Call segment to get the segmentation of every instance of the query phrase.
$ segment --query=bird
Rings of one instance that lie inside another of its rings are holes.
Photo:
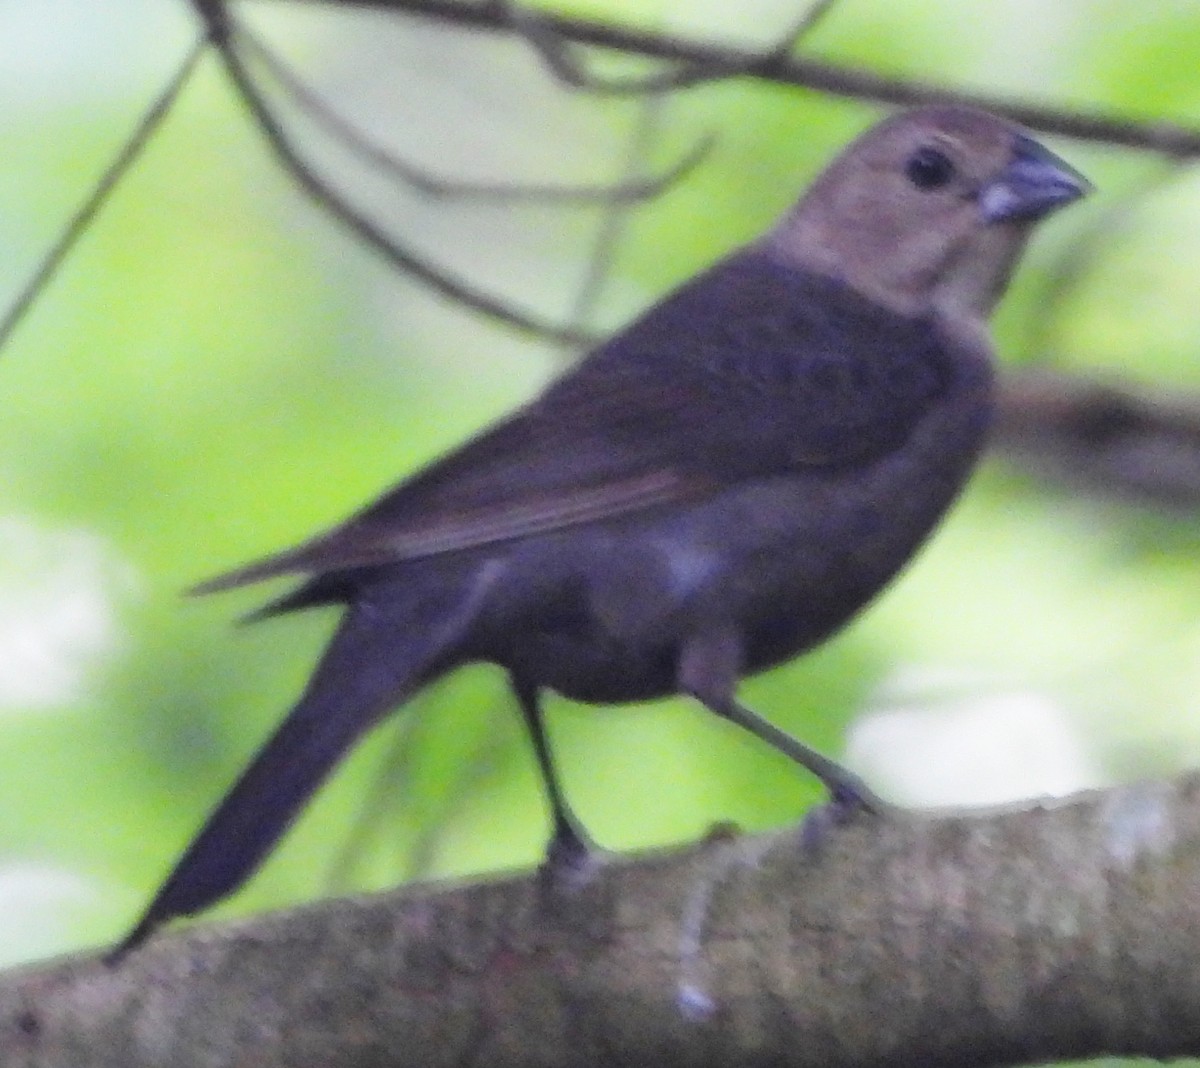
[[[993,354],[987,323],[1037,222],[1089,191],[1088,181],[1023,128],[985,111],[944,104],[895,113],[868,129],[833,159],[773,228],[687,281],[545,388],[539,396],[389,491],[341,524],[296,546],[196,587],[204,594],[289,575],[299,584],[255,614],[258,619],[321,606],[338,606],[341,620],[296,704],[212,813],[110,958],[115,963],[167,921],[203,910],[245,884],[340,759],[363,734],[425,687],[463,664],[486,661],[504,670],[527,729],[546,794],[552,828],[546,862],[571,867],[596,849],[565,798],[543,725],[543,697],[549,690],[581,703],[607,705],[682,694],[776,748],[820,779],[836,803],[869,810],[886,807],[859,778],[746,707],[736,698],[739,679],[793,659],[836,633],[881,591],[921,546],[963,486],[986,436],[993,403]]]

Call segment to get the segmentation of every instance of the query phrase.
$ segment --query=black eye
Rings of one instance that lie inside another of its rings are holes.
[[[906,177],[920,190],[930,190],[943,186],[954,176],[955,170],[954,165],[946,155],[936,148],[921,147],[910,157],[905,166]]]

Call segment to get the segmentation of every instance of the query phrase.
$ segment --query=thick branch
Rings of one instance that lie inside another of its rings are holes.
[[[1061,108],[1035,106],[982,93],[971,93],[916,79],[882,76],[866,70],[768,51],[763,53],[616,24],[538,11],[539,23],[563,40],[708,68],[715,78],[727,73],[854,98],[901,106],[909,106],[950,100],[994,111],[1042,132],[1155,152],[1178,159],[1200,156],[1200,130],[1169,122],[1141,122],[1122,117]],[[463,0],[309,0],[327,5],[387,10],[489,32],[519,33],[504,4]]]
[[[1025,468],[1077,490],[1164,508],[1192,511],[1200,507],[1200,397],[1193,394],[1147,395],[1080,375],[1030,371],[1009,375],[1004,379],[992,446]]]
[[[1200,776],[1176,782],[1131,786],[1017,810],[970,815],[861,817],[812,846],[795,829],[757,838],[715,838],[704,846],[609,864],[586,889],[564,897],[529,877],[401,891],[162,936],[113,971],[84,956],[0,976],[0,1059],[5,1065],[50,1068],[194,1064],[436,1066],[444,1065],[771,1064],[799,1066],[997,1065],[1109,1053],[1196,1055],[1200,1042]]]

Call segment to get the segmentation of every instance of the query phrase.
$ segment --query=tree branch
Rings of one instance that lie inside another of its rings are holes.
[[[1133,120],[1127,117],[1033,105],[984,93],[966,92],[923,80],[884,76],[861,69],[768,51],[762,53],[610,23],[539,11],[538,23],[561,40],[684,63],[711,71],[710,80],[726,73],[786,85],[802,87],[835,95],[900,106],[952,101],[977,106],[1003,115],[1045,133],[1148,151],[1175,158],[1200,157],[1200,129],[1169,122]],[[324,5],[385,10],[488,32],[520,34],[503,2],[456,0],[307,0]]]
[[[1004,376],[991,446],[1026,469],[1082,492],[1172,510],[1200,509],[1200,396],[1186,393],[1140,394],[1124,386],[1066,372],[1025,371]]]
[[[0,1059],[5,1065],[51,1068],[193,1064],[436,1066],[613,1064],[849,1066],[1013,1064],[1100,1054],[1195,1055],[1200,1048],[1200,776],[1078,795],[1067,801],[982,813],[866,817],[828,830],[820,846],[794,828],[760,837],[716,836],[699,847],[611,861],[587,888],[564,897],[529,875],[470,885],[441,885],[345,900],[162,936],[113,971],[84,956],[0,975]]]

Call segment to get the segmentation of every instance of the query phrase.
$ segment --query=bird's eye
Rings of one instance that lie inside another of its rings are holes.
[[[955,174],[954,164],[942,151],[931,147],[921,147],[908,160],[905,166],[906,177],[920,190],[929,190],[944,186]]]

